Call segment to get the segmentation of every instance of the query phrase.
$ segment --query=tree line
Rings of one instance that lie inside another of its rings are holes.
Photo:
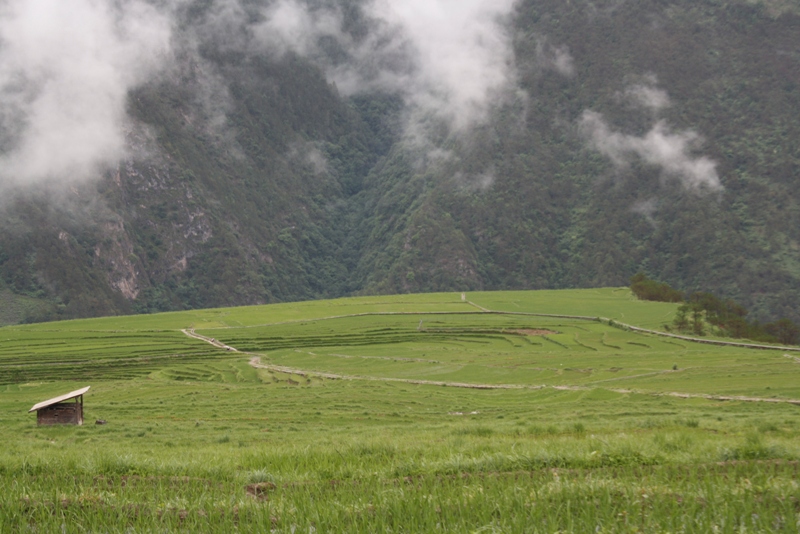
[[[800,327],[789,319],[783,318],[774,322],[762,324],[757,321],[749,321],[746,317],[749,311],[731,299],[723,300],[708,292],[685,293],[671,287],[665,283],[650,279],[645,274],[640,272],[631,278],[631,289],[638,299],[665,302],[682,302],[671,325],[665,325],[666,329],[701,336],[706,335],[709,325],[713,330],[713,334],[734,338],[743,338],[761,342],[774,342],[792,345],[800,345]]]

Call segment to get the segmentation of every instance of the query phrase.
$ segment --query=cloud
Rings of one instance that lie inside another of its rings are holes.
[[[384,0],[373,5],[373,15],[388,22],[389,26],[401,28],[410,41],[409,49],[414,51],[413,62],[416,67],[408,78],[405,88],[409,101],[419,109],[442,116],[459,129],[484,120],[494,97],[513,80],[513,56],[509,36],[501,24],[502,18],[510,13],[513,3],[509,0],[409,0],[405,2],[391,2]]]
[[[626,168],[636,158],[660,168],[666,177],[677,178],[685,188],[696,192],[707,191],[720,191],[724,189],[716,169],[716,162],[705,156],[697,156],[693,154],[701,145],[701,137],[692,130],[673,132],[665,120],[657,120],[651,129],[641,137],[613,131],[602,115],[593,111],[585,110],[578,124],[581,132],[588,140],[591,147],[607,157],[619,168]],[[657,112],[671,103],[666,92],[658,89],[654,85],[656,81],[654,76],[648,76],[644,83],[633,85],[627,88],[623,94],[637,104]],[[642,214],[652,213],[645,210]]]
[[[658,112],[667,107],[671,104],[668,94],[664,90],[657,88],[657,78],[653,75],[647,75],[642,83],[630,85],[624,92],[622,96],[632,104]]]
[[[252,37],[247,24],[249,16],[243,5],[237,0],[212,0],[201,21],[197,21],[192,27],[183,29],[182,37],[189,36],[198,43],[201,42],[214,50],[226,52],[230,51],[239,52],[246,50]]]
[[[148,3],[136,0],[118,3],[107,0],[7,0],[0,9],[0,165],[0,186],[20,185],[67,181],[86,177],[119,160],[125,153],[124,127],[126,122],[125,104],[129,90],[147,80],[162,67],[168,54],[171,31],[170,19]]]
[[[452,132],[462,133],[486,121],[493,106],[508,99],[520,98],[508,21],[516,0],[365,0],[350,3],[337,0],[272,0],[258,4],[236,0],[212,0],[204,10],[191,10],[189,0],[5,0],[0,6],[0,186],[67,183],[91,177],[129,155],[124,131],[132,129],[125,107],[129,91],[166,72],[183,82],[202,116],[186,116],[189,121],[199,119],[212,136],[226,138],[227,79],[200,51],[205,50],[251,54],[295,52],[316,62],[344,95],[380,92],[400,95],[406,104],[404,132],[409,145],[434,150]],[[572,58],[554,51],[553,63],[567,69]]]
[[[551,69],[568,78],[575,75],[574,59],[571,55],[567,46],[555,46],[551,45],[544,39],[537,40],[536,54],[538,63],[543,67],[547,69]]]
[[[264,20],[253,28],[253,34],[257,43],[264,47],[280,54],[292,51],[304,56],[318,55],[318,48],[320,37],[330,36],[339,41],[349,39],[341,30],[343,23],[340,11],[334,6],[327,6],[314,10],[296,0],[278,0],[263,10]]]
[[[657,199],[647,199],[638,201],[630,208],[632,212],[643,216],[651,225],[656,225],[654,216],[658,208],[658,204]]]
[[[377,91],[401,94],[411,110],[408,121],[415,123],[432,119],[443,121],[456,130],[463,130],[486,119],[489,109],[500,93],[514,83],[516,77],[510,36],[503,21],[511,12],[515,0],[372,0],[364,4],[362,14],[368,28],[363,36],[344,31],[344,18],[340,10],[333,6],[312,8],[298,0],[280,0],[264,11],[265,20],[254,32],[260,42],[277,51],[291,51],[317,59],[341,92],[347,95]],[[337,57],[331,55],[331,42],[336,43]]]
[[[314,174],[320,176],[328,173],[329,169],[328,159],[322,151],[316,147],[314,143],[309,141],[298,141],[291,144],[288,151],[287,156],[289,160],[298,162],[308,168]]]

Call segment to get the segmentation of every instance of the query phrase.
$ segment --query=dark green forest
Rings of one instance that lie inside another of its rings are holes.
[[[422,164],[427,154],[404,137],[405,102],[398,95],[379,90],[345,97],[315,61],[290,52],[279,56],[201,46],[203,67],[214,74],[218,107],[197,96],[208,83],[192,61],[130,93],[127,112],[140,126],[129,134],[131,145],[148,145],[147,156],[132,158],[69,193],[18,192],[0,211],[0,297],[5,302],[4,323],[386,293],[625,286],[638,271],[688,293],[706,292],[747,307],[753,321],[800,320],[800,9],[793,2],[741,0],[611,1],[521,0],[509,23],[519,92],[515,97],[498,99],[487,120],[467,133],[443,132],[430,136],[431,148],[446,151],[451,157]],[[587,113],[599,114],[613,133],[642,139],[660,123],[672,133],[696,132],[690,154],[715,161],[721,188],[687,187],[679,177],[640,157],[618,164],[592,144],[586,129]],[[567,76],[545,66],[542,59],[543,42],[568,50],[574,68]],[[669,105],[657,108],[631,105],[630,87],[649,87],[669,96]],[[211,2],[197,1],[182,12],[181,24],[188,27],[203,19]],[[346,2],[350,32],[363,31],[357,1]]]

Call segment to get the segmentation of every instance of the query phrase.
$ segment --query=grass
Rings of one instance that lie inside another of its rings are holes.
[[[0,329],[0,425],[4,428],[0,453],[0,532],[145,532],[160,531],[387,532],[449,531],[454,532],[797,532],[800,519],[800,407],[791,404],[671,397],[668,393],[800,398],[800,366],[781,353],[680,342],[624,331],[597,321],[523,315],[486,314],[456,294],[369,298],[56,323]],[[643,326],[657,325],[675,306],[632,301],[625,290],[471,293],[466,300],[495,311],[601,316]],[[37,427],[28,410],[34,403],[85,385],[93,386],[85,399],[85,427]],[[187,326],[248,353],[228,352],[180,333]],[[510,389],[475,389],[422,384],[411,381],[506,386]],[[256,355],[270,368],[254,368],[247,362]],[[322,373],[353,377],[348,379],[324,378]],[[546,329],[546,336],[521,333]]]
[[[17,323],[24,320],[28,315],[34,315],[45,310],[49,304],[46,300],[16,294],[4,286],[3,282],[0,281],[0,308],[0,326]]]

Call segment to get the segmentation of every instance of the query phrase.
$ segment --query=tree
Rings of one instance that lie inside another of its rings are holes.
[[[682,304],[678,309],[675,317],[673,321],[673,325],[678,331],[683,332],[688,329],[689,325],[687,314],[690,308],[688,304]]]
[[[795,345],[800,344],[800,327],[788,319],[784,318],[776,322],[765,325],[764,330],[768,333],[776,338],[779,343],[791,345]]]
[[[697,303],[693,303],[690,305],[692,320],[692,330],[695,335],[701,336],[705,334],[704,329],[704,316],[703,314],[704,310],[701,304]]]
[[[675,290],[667,284],[658,282],[649,278],[644,273],[640,272],[631,278],[631,290],[637,297],[643,300],[666,302],[679,302],[683,301],[683,296],[682,292]]]

